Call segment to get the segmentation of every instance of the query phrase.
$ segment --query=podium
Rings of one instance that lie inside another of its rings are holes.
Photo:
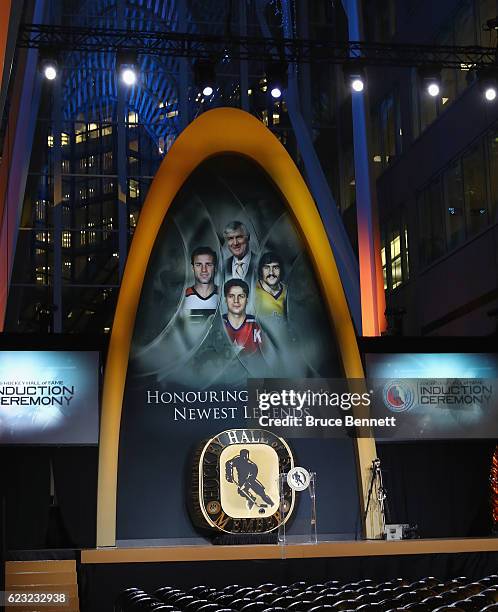
[[[279,507],[280,518],[278,528],[278,543],[282,549],[282,558],[286,557],[286,546],[290,544],[317,544],[316,487],[316,473],[302,468],[294,468],[290,472],[280,473],[278,479],[280,509]],[[297,507],[293,508],[289,505],[289,488],[294,489],[295,493],[294,503]]]

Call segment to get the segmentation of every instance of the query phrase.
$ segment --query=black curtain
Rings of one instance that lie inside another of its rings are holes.
[[[62,521],[72,548],[96,547],[96,531],[98,452],[98,447],[66,447],[54,449],[52,456],[54,477],[58,504]]]
[[[385,487],[387,491],[390,523],[409,523],[418,525],[418,535],[423,538],[464,537],[487,536],[491,534],[491,520],[489,474],[495,441],[483,440],[443,441],[377,444],[377,448],[382,465]]]
[[[49,448],[20,447],[14,448],[4,448],[0,450],[2,481],[2,490],[5,496],[5,511],[6,544],[8,549],[37,548],[45,547],[47,530],[49,521],[50,501],[50,479]]]
[[[98,449],[94,447],[27,447],[5,447],[0,449],[0,486],[5,508],[5,515],[1,517],[6,531],[6,549],[11,550],[28,550],[52,548],[78,548],[95,547]],[[52,462],[55,490],[55,505],[50,492],[50,466]]]

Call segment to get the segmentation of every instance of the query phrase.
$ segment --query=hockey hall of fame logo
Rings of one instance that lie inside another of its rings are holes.
[[[392,380],[385,384],[383,391],[383,398],[385,406],[392,412],[403,412],[409,410],[412,406],[414,402],[414,393],[410,384],[405,381],[399,380]]]
[[[197,527],[211,531],[237,534],[246,533],[267,533],[277,528],[283,511],[286,521],[291,516],[295,501],[295,493],[290,487],[284,486],[281,500],[279,488],[279,474],[287,472],[295,466],[291,450],[285,440],[266,430],[254,429],[233,429],[225,431],[202,443],[196,455],[193,468],[192,497],[192,518]]]

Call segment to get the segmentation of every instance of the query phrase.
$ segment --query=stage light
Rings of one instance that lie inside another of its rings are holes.
[[[430,68],[424,67],[419,68],[419,77],[422,85],[429,96],[435,98],[441,94],[441,73],[439,68],[429,67]]]
[[[358,93],[363,91],[364,89],[364,83],[362,79],[360,78],[356,78],[351,81],[351,87],[353,91],[358,92]]]
[[[357,64],[353,63],[349,63],[343,66],[344,77],[346,84],[354,93],[360,93],[364,91],[366,79],[365,78],[365,73],[363,67]]]
[[[135,70],[131,67],[126,67],[122,69],[121,74],[121,78],[125,85],[130,86],[134,85],[136,83],[137,79],[137,75]]]
[[[485,91],[485,97],[487,101],[493,101],[495,100],[497,95],[497,91],[495,87],[489,86]]]
[[[50,64],[46,64],[43,69],[43,71],[44,75],[47,80],[54,80],[57,76],[57,69],[55,65],[56,64],[51,63]]]
[[[130,87],[136,84],[138,80],[138,61],[136,52],[132,51],[118,51],[116,59],[116,66],[122,82],[128,87]]]
[[[276,100],[280,98],[287,86],[287,69],[288,67],[286,62],[275,61],[275,62],[268,62],[265,68],[266,82],[266,90],[270,92],[271,97]]]
[[[477,72],[477,78],[479,82],[480,87],[484,97],[487,102],[493,102],[496,100],[498,93],[498,83],[497,72],[492,69],[485,69]]]
[[[57,60],[53,57],[46,57],[41,60],[40,67],[42,73],[45,79],[52,81],[56,79],[58,75],[58,64]]]
[[[215,65],[212,61],[206,60],[196,60],[193,65],[194,73],[194,82],[198,90],[202,92],[203,96],[208,97],[212,96],[214,93],[216,85],[216,76]]]
[[[440,88],[438,83],[434,82],[427,85],[427,90],[428,94],[432,97],[434,97],[438,96],[440,92]]]

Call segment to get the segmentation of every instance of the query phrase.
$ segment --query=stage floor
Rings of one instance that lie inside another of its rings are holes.
[[[108,547],[97,549],[85,549],[81,551],[81,564],[98,564],[203,561],[223,561],[316,558],[389,556],[452,553],[498,552],[498,538],[464,538],[462,539],[421,539],[394,541],[374,540],[321,542],[317,544],[256,545],[215,546],[211,545],[153,546]]]

